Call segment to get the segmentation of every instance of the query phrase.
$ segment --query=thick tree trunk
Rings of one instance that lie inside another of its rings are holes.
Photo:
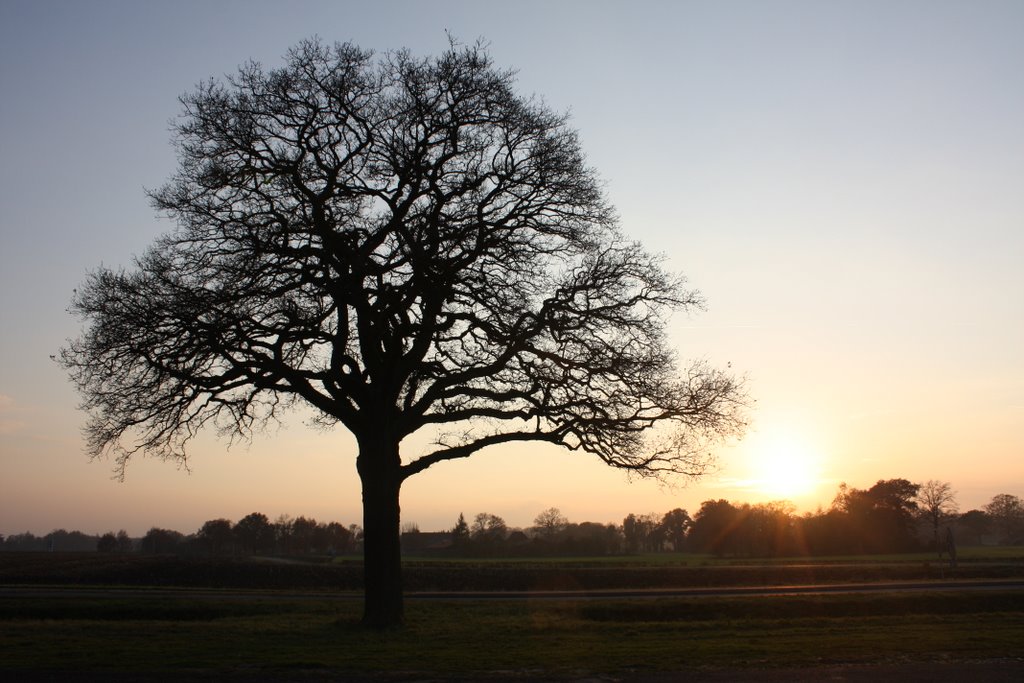
[[[375,628],[399,627],[403,621],[403,594],[401,574],[400,531],[400,513],[399,494],[402,481],[397,443],[385,444],[377,439],[375,444],[361,443],[357,466],[362,482],[364,551],[364,609],[363,624]]]

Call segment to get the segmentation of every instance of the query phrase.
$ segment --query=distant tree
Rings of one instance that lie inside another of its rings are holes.
[[[657,515],[653,514],[636,515],[631,513],[623,520],[622,531],[627,552],[633,553],[640,552],[650,552],[658,549],[657,534],[659,521]]]
[[[476,515],[471,528],[471,535],[474,539],[479,540],[488,538],[499,539],[503,539],[508,532],[507,526],[503,518],[493,514],[484,512]]]
[[[755,504],[737,504],[722,499],[705,501],[694,517],[686,541],[692,549],[721,555],[739,555],[751,557],[764,557],[784,555],[795,551],[793,508],[792,504],[784,501]]]
[[[123,528],[116,533],[117,547],[117,552],[122,553],[128,553],[132,551],[134,544],[132,540]]]
[[[202,549],[213,555],[227,554],[231,552],[234,539],[234,535],[231,522],[226,519],[214,519],[204,523],[197,533],[197,541]]]
[[[7,551],[22,552],[39,551],[46,550],[46,544],[44,539],[36,536],[30,532],[23,532],[25,533],[14,534],[7,537],[4,542],[4,549]]]
[[[578,524],[570,524],[563,531],[562,536],[564,540],[560,550],[564,553],[571,555],[597,556],[614,554],[621,551],[622,543],[622,536],[616,526],[612,524],[602,524],[591,522],[582,522]]]
[[[457,552],[463,552],[469,545],[471,535],[469,526],[461,512],[455,526],[451,531],[452,539],[452,548]]]
[[[52,531],[44,537],[47,551],[74,552],[92,552],[96,550],[99,537],[75,530],[70,532],[63,529],[57,529]]]
[[[940,526],[951,519],[959,510],[951,483],[934,480],[928,480],[919,489],[916,498],[918,509],[932,529],[932,541],[938,555],[941,559],[945,544],[940,539]]]
[[[797,539],[797,554],[810,555],[821,555],[832,554],[829,541],[833,537],[827,530],[828,514],[838,514],[824,509],[819,505],[816,511],[804,513],[801,517],[794,519],[794,535]]]
[[[794,536],[795,520],[793,514],[795,509],[792,503],[785,501],[775,501],[750,505],[744,504],[741,509],[740,519],[737,530],[739,546],[746,555],[756,557],[764,557],[788,555],[798,551]]]
[[[655,513],[647,513],[639,518],[641,522],[645,537],[642,549],[646,552],[658,552],[663,550],[665,540],[662,527],[660,523],[661,517]]]
[[[920,485],[912,483],[905,479],[892,479],[888,480],[880,480],[866,492],[877,508],[887,509],[897,511],[908,520],[917,508],[917,498]]]
[[[833,505],[847,515],[849,532],[854,536],[855,547],[850,550],[854,552],[891,552],[911,550],[915,545],[912,532],[913,521],[917,508],[916,496],[920,486],[905,479],[880,480],[867,490],[849,488],[842,484]]]
[[[671,545],[674,551],[678,552],[684,549],[686,542],[686,535],[692,523],[692,519],[685,509],[676,508],[666,513],[662,518],[660,524],[661,533],[665,541]]]
[[[120,473],[137,452],[184,460],[187,442],[205,424],[244,438],[278,419],[286,406],[310,405],[322,425],[343,424],[355,437],[364,511],[367,625],[386,626],[402,622],[399,493],[404,480],[442,461],[464,458],[491,445],[534,440],[592,453],[606,463],[642,475],[699,477],[709,461],[707,442],[742,429],[743,395],[736,379],[699,361],[680,371],[665,331],[669,312],[701,308],[703,299],[639,245],[626,239],[566,117],[514,92],[514,74],[495,68],[483,47],[454,45],[437,59],[416,59],[404,50],[376,57],[350,44],[329,46],[313,39],[290,50],[284,67],[267,71],[252,61],[224,83],[207,81],[181,99],[185,111],[174,127],[180,166],[166,186],[151,193],[154,204],[177,224],[128,270],[99,268],[77,292],[71,308],[86,320],[86,330],[59,355],[90,412],[87,443],[92,454],[112,453]],[[438,434],[436,449],[404,459],[399,445],[420,430]]]
[[[688,535],[688,541],[692,549],[702,552],[709,552],[719,556],[736,551],[735,540],[733,533],[739,522],[741,512],[736,506],[724,499],[704,501],[694,517]]]
[[[233,535],[242,552],[250,554],[262,554],[272,552],[275,544],[275,535],[274,528],[265,514],[253,512],[240,520],[233,526]]]
[[[993,526],[998,532],[1001,544],[1017,544],[1024,543],[1024,502],[1018,496],[1004,493],[996,495],[985,507],[985,511],[991,520]]]
[[[471,538],[477,551],[486,554],[495,554],[507,538],[509,531],[504,519],[499,516],[488,513],[479,513],[475,517],[470,529]]]
[[[983,510],[973,509],[961,514],[958,519],[959,525],[968,531],[974,544],[979,546],[983,543],[985,535],[990,532],[992,525],[992,518]]]
[[[627,553],[635,553],[640,552],[646,539],[645,529],[639,517],[631,512],[623,520],[622,527],[625,549]]]
[[[355,535],[353,531],[336,522],[332,522],[324,525],[324,546],[327,553],[334,554],[347,554],[355,551]]]
[[[292,526],[293,520],[289,514],[281,513],[271,524],[271,528],[273,539],[273,552],[286,553],[284,554],[295,552],[292,548]]]
[[[530,537],[521,529],[509,529],[503,544],[510,554],[517,555],[521,555],[528,551],[526,549],[530,542]]]
[[[534,520],[534,530],[537,535],[544,539],[551,540],[568,526],[568,519],[561,512],[558,508],[553,507],[545,510],[538,514]]]
[[[141,543],[141,551],[146,554],[171,554],[177,552],[180,544],[184,538],[182,534],[177,531],[153,527],[143,537]]]
[[[118,551],[118,540],[116,536],[113,532],[107,532],[101,536],[97,543],[96,550],[101,553],[114,553]]]
[[[315,553],[321,550],[317,545],[317,534],[318,524],[315,519],[300,516],[293,520],[290,527],[291,535],[291,542],[289,546],[290,552],[301,555]]]

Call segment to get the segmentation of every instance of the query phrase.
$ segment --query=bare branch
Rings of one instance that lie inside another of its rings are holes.
[[[513,73],[495,69],[482,45],[453,47],[437,59],[419,59],[403,51],[376,56],[355,46],[305,41],[289,52],[284,67],[268,70],[250,62],[225,82],[208,81],[180,99],[185,110],[176,127],[177,173],[150,197],[178,225],[126,271],[98,270],[71,305],[87,324],[82,338],[68,343],[61,356],[92,417],[86,429],[92,454],[116,453],[119,472],[135,452],[184,459],[187,442],[206,425],[245,439],[297,403],[313,406],[324,424],[341,423],[357,436],[362,458],[392,461],[399,441],[419,429],[444,427],[449,434],[443,448],[404,465],[403,478],[444,459],[459,459],[491,444],[536,439],[592,453],[609,464],[645,475],[699,475],[709,458],[709,443],[743,430],[743,383],[698,361],[681,370],[663,331],[669,314],[703,308],[702,297],[639,245],[626,240],[566,116],[515,93]]]

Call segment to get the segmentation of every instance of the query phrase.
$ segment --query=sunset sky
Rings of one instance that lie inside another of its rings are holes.
[[[176,168],[168,122],[180,113],[177,97],[208,76],[220,77],[250,58],[275,67],[289,47],[312,35],[382,51],[405,46],[419,56],[442,52],[450,35],[467,42],[484,38],[497,65],[517,69],[520,92],[535,93],[571,117],[627,233],[668,258],[708,299],[707,312],[672,319],[670,334],[681,358],[704,358],[748,376],[752,425],[744,440],[718,449],[718,472],[683,487],[633,480],[589,456],[545,446],[515,445],[436,466],[405,483],[402,518],[427,530],[451,528],[459,514],[497,513],[512,526],[527,526],[542,509],[557,507],[572,521],[620,522],[627,514],[698,508],[708,498],[748,502],[791,499],[801,512],[828,505],[841,481],[858,488],[889,478],[950,481],[963,510],[982,506],[998,492],[1024,496],[1024,1],[975,1],[441,2],[189,2],[0,0],[0,533],[45,533],[59,527],[97,533],[123,528],[138,536],[154,525],[191,533],[209,518],[237,519],[253,511],[359,524],[362,515],[353,441],[347,433],[312,431],[299,414],[283,429],[230,448],[209,434],[194,445],[188,472],[173,462],[137,459],[122,483],[112,479],[112,462],[88,460],[79,431],[84,421],[73,387],[51,357],[81,324],[66,311],[73,290],[97,265],[126,265],[172,224],[152,211],[143,189],[159,187]]]

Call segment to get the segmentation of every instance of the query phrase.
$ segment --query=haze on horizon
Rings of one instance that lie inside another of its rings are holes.
[[[88,3],[3,0],[0,14],[0,321],[0,534],[73,528],[92,533],[122,528],[137,536],[153,525],[189,532],[213,517],[237,520],[252,511],[358,523],[361,515],[352,439],[343,432],[317,433],[297,415],[280,431],[232,448],[206,434],[194,445],[188,473],[172,463],[136,459],[122,484],[111,479],[111,462],[88,462],[78,429],[84,421],[71,385],[49,356],[78,331],[78,322],[65,312],[73,289],[99,264],[126,265],[170,225],[152,210],[142,188],[159,187],[176,167],[166,123],[180,112],[177,97],[208,76],[222,77],[250,58],[274,67],[288,47],[313,34],[378,50],[406,47],[417,55],[436,54],[447,45],[446,31],[465,42],[484,37],[497,64],[518,70],[520,93],[538,93],[556,110],[570,110],[591,163],[605,180],[625,233],[666,256],[708,299],[708,312],[672,321],[674,341],[682,358],[705,357],[749,376],[754,425],[744,441],[721,448],[719,472],[682,489],[633,480],[586,455],[531,444],[500,448],[436,467],[410,480],[403,489],[403,518],[425,530],[450,528],[460,513],[491,512],[524,527],[543,509],[557,506],[572,521],[620,522],[626,514],[698,509],[702,500],[724,498],[744,503],[790,498],[802,511],[829,504],[841,480],[859,488],[887,478],[950,481],[963,510],[982,506],[998,493],[1024,494],[1024,64],[1024,5],[1016,2],[773,2],[519,3],[305,2],[298,11],[270,2]]]

